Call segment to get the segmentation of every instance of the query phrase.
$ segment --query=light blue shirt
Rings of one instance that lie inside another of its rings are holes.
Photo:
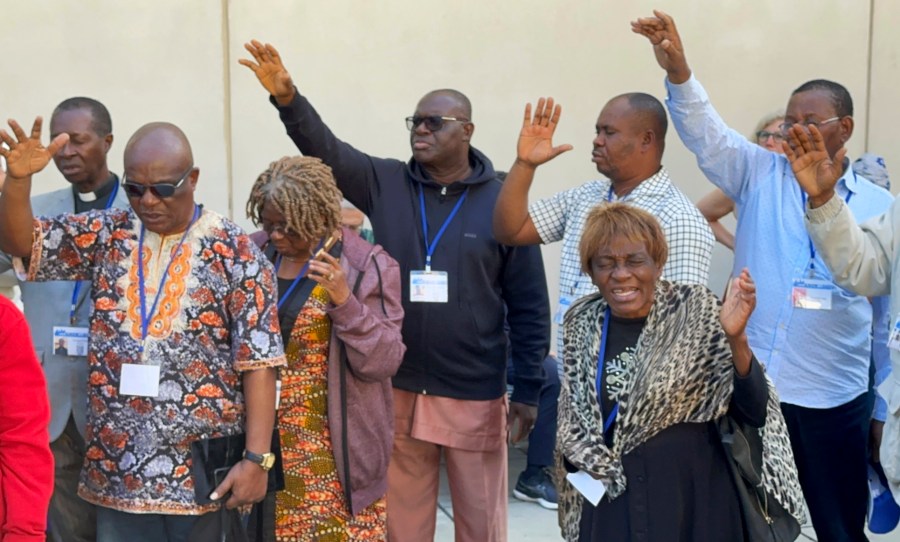
[[[708,178],[735,202],[738,216],[735,249],[734,272],[747,266],[757,285],[757,304],[747,328],[750,345],[772,379],[783,402],[810,408],[830,408],[845,404],[868,390],[870,355],[872,351],[873,308],[867,299],[836,286],[832,299],[832,311],[794,308],[792,298],[793,281],[808,276],[811,260],[811,243],[804,224],[804,202],[802,192],[785,157],[762,148],[727,126],[712,106],[704,89],[693,76],[686,83],[675,85],[666,80],[668,93],[667,104],[674,125],[684,144],[696,155],[699,166]],[[861,222],[887,211],[893,199],[889,193],[848,169],[835,187],[839,197],[846,200],[856,220]],[[884,333],[875,333],[879,343],[875,349],[876,365],[879,369],[889,363]],[[831,274],[817,253],[813,262],[816,278],[832,281]],[[881,314],[887,313],[887,299],[882,297],[875,300]]]

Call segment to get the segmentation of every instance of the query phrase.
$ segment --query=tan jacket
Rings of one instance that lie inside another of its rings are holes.
[[[871,297],[890,294],[890,321],[893,329],[900,311],[900,206],[900,199],[896,199],[889,210],[883,214],[858,225],[849,209],[840,197],[832,197],[829,202],[816,209],[807,208],[806,225],[817,250],[831,271],[836,283],[858,294]],[[900,351],[891,349],[891,375],[879,386],[878,391],[888,404],[888,411],[880,451],[881,460],[895,499],[900,499]]]

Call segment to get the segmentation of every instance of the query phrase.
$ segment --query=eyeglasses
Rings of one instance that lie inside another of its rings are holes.
[[[841,119],[841,116],[837,116],[821,121],[799,121],[795,123],[787,122],[782,123],[779,127],[782,133],[787,133],[794,124],[799,124],[806,127],[808,131],[808,129],[814,125],[817,129],[822,126],[832,123]]]
[[[772,132],[761,130],[756,134],[757,142],[762,143],[767,141],[771,136],[775,143],[781,143],[784,139],[784,135],[780,132]]]
[[[431,132],[435,132],[440,130],[444,127],[445,121],[453,121],[466,123],[470,121],[468,119],[462,118],[434,115],[436,116],[426,116],[422,117],[418,116],[412,116],[405,119],[408,130],[412,131],[417,127],[424,122],[426,128]]]
[[[178,188],[183,184],[186,179],[194,169],[193,165],[183,175],[177,183],[167,183],[143,184],[131,181],[123,177],[123,181],[122,185],[126,192],[127,197],[136,199],[142,198],[148,189],[156,198],[169,198],[173,196]]]
[[[263,221],[261,225],[262,229],[266,232],[267,235],[271,236],[275,233],[278,233],[283,236],[297,236],[289,227],[286,223],[272,223]]]

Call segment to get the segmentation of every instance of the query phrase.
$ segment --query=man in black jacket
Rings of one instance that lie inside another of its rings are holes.
[[[546,283],[540,251],[535,247],[510,248],[495,241],[491,229],[491,214],[501,185],[488,158],[469,145],[474,130],[469,99],[455,90],[432,90],[419,101],[414,115],[407,119],[413,156],[408,162],[371,157],[336,138],[306,99],[299,94],[274,47],[254,41],[245,46],[254,59],[239,62],[251,69],[271,96],[287,132],[302,153],[318,157],[330,166],[345,197],[369,216],[376,238],[400,264],[404,276],[403,287],[405,359],[394,379],[395,441],[389,472],[388,529],[391,542],[432,540],[434,536],[440,454],[445,452],[458,541],[506,541],[507,481],[506,437],[512,427],[517,429],[512,441],[523,439],[534,423],[542,376],[541,363],[548,351],[550,322]],[[503,320],[508,320],[516,378],[512,397],[507,405],[505,386],[507,340]]]

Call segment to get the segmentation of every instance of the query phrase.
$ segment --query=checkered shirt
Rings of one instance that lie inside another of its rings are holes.
[[[656,174],[640,183],[636,188],[622,198],[618,198],[612,192],[612,201],[628,202],[654,215],[659,221],[668,243],[669,255],[663,270],[663,278],[677,282],[707,284],[714,238],[707,221],[692,202],[671,183],[667,170],[662,168]],[[544,244],[562,240],[559,295],[573,301],[583,296],[597,291],[589,276],[581,272],[579,245],[586,217],[595,206],[606,201],[610,193],[611,182],[605,179],[590,182],[531,204],[529,212],[536,229]],[[557,352],[562,352],[562,334],[560,329],[557,334]]]

